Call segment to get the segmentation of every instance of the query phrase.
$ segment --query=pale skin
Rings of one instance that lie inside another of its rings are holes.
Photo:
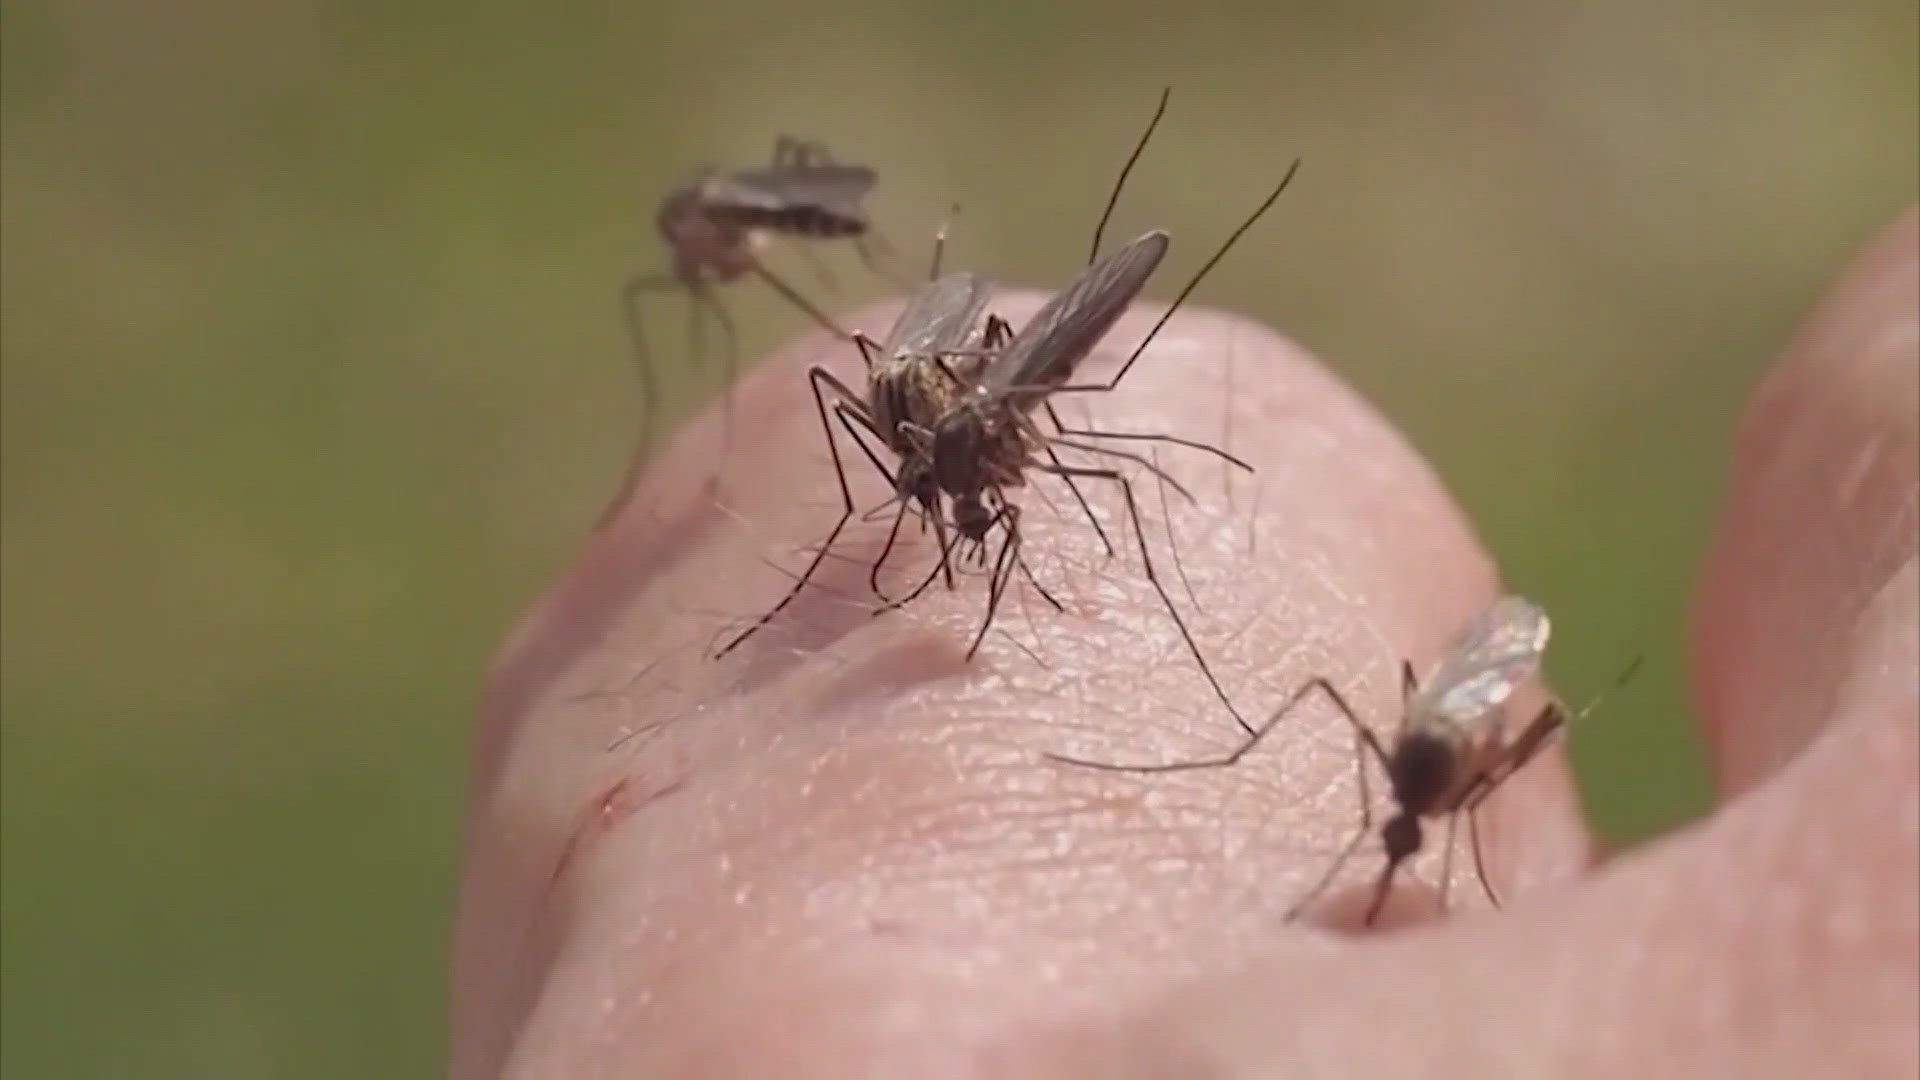
[[[1363,846],[1349,880],[1292,926],[1280,916],[1356,825],[1352,745],[1337,715],[1311,704],[1234,769],[1144,778],[1077,770],[1044,760],[1045,751],[1124,762],[1194,756],[1231,747],[1235,729],[1186,659],[1129,546],[1109,563],[1066,498],[1019,493],[1037,572],[1069,612],[1009,599],[996,632],[971,666],[961,660],[985,597],[977,575],[877,620],[864,614],[865,566],[835,563],[819,596],[724,662],[703,655],[726,618],[757,615],[788,583],[760,557],[786,566],[831,523],[839,503],[801,368],[834,348],[821,334],[761,362],[737,391],[735,445],[713,485],[717,418],[697,419],[672,440],[496,657],[481,714],[455,953],[451,1068],[454,1077],[739,1076],[1913,1076],[1920,1063],[1920,582],[1916,572],[1916,491],[1920,489],[1920,218],[1910,209],[1846,270],[1762,383],[1732,441],[1727,501],[1694,594],[1687,669],[1703,731],[1721,798],[1711,817],[1601,863],[1554,749],[1488,803],[1485,841],[1506,910],[1488,912],[1460,852],[1446,921],[1433,917],[1442,822],[1371,937],[1342,935],[1379,853]],[[1382,418],[1297,347],[1248,322],[1198,310],[1179,317],[1097,415],[1129,430],[1219,433],[1222,383],[1178,374],[1232,352],[1238,400],[1231,448],[1261,471],[1225,501],[1218,463],[1172,450],[1158,456],[1204,504],[1174,515],[1202,614],[1175,584],[1162,535],[1154,556],[1230,693],[1255,723],[1309,675],[1327,675],[1373,723],[1390,724],[1402,654],[1423,670],[1452,629],[1500,591],[1495,567],[1427,464]],[[1132,343],[1146,322],[1125,319],[1102,352]],[[1017,323],[1039,300],[1023,294],[995,302]],[[1119,493],[1093,484],[1088,493],[1118,523]],[[1135,492],[1156,520],[1159,496],[1149,481]],[[846,550],[871,556],[877,527]],[[885,327],[893,306],[852,321]],[[928,565],[922,540],[901,570]]]

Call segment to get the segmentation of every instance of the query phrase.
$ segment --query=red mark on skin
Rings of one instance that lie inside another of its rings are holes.
[[[638,799],[632,793],[632,777],[623,777],[590,801],[571,830],[547,882],[547,891],[552,891],[586,843],[604,835],[643,806],[678,791],[685,783],[684,777]]]

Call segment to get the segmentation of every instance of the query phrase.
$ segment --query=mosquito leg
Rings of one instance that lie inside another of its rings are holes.
[[[642,398],[642,410],[640,444],[643,449],[648,443],[659,406],[658,393],[650,350],[647,343],[641,312],[641,299],[646,293],[683,288],[683,283],[675,276],[663,274],[638,276],[628,279],[621,291],[621,303],[633,357],[639,373]]]
[[[1346,720],[1384,770],[1389,759],[1384,748],[1372,730],[1362,723],[1341,694],[1326,678],[1317,676],[1305,683],[1267,717],[1260,727],[1230,753],[1210,758],[1146,765],[1135,765],[1100,762],[1047,753],[1047,758],[1064,763],[1107,771],[1138,773],[1164,773],[1233,766],[1265,738],[1269,731],[1310,693],[1317,690],[1325,695]]]
[[[864,268],[892,286],[905,291],[911,291],[913,283],[900,276],[889,267],[897,260],[896,253],[880,232],[870,228],[864,236],[854,236],[852,244]],[[937,267],[939,257],[936,253],[935,263]]]
[[[1084,495],[1070,476],[1061,475],[1064,481],[1098,536],[1109,559],[1115,556],[1115,548]],[[1054,465],[1062,468],[1066,467],[1055,451],[1051,442],[1047,441],[1042,443],[1049,458]],[[1043,402],[1043,407],[1056,428],[1064,430],[1064,426],[1050,402]]]
[[[756,259],[747,263],[753,273],[769,286],[834,336],[843,340],[851,340],[851,335],[840,327],[828,316],[780,278],[767,269]]]
[[[1461,800],[1461,805],[1476,807],[1493,793],[1497,787],[1544,749],[1550,739],[1564,728],[1566,714],[1556,702],[1545,705],[1487,769]]]
[[[1503,906],[1498,892],[1493,885],[1488,874],[1480,836],[1478,808],[1477,803],[1466,811],[1470,844],[1477,879],[1490,903],[1496,910]]]
[[[1492,765],[1469,785],[1459,801],[1457,809],[1467,815],[1470,841],[1477,879],[1489,900],[1496,908],[1501,907],[1501,900],[1487,873],[1479,827],[1478,810],[1497,788],[1540,752],[1552,738],[1564,728],[1566,712],[1556,703],[1550,702],[1542,708]],[[1411,667],[1407,666],[1404,678],[1411,680]]]
[[[816,366],[808,371],[819,419],[829,447],[843,504],[842,514],[794,585],[776,605],[714,654],[715,659],[726,655],[779,615],[804,589],[854,512],[854,506],[838,444],[828,417],[827,389],[844,397],[834,402],[833,411],[845,421],[858,399],[826,369]]]
[[[1089,437],[1109,439],[1162,442],[1198,450],[1215,456],[1230,465],[1249,473],[1256,472],[1249,463],[1225,450],[1207,443],[1161,433],[1122,432],[1096,429],[1069,429],[1062,427],[1059,434],[1066,436]]]
[[[1191,603],[1198,610],[1201,606],[1186,572],[1179,551],[1179,547],[1171,521],[1171,514],[1167,496],[1167,484],[1156,475],[1156,485],[1168,542],[1176,573]],[[1157,466],[1157,453],[1154,457]]]
[[[1057,611],[1064,613],[1065,609],[1063,604],[1051,594],[1037,578],[1023,555],[1016,555],[1015,563],[1017,568],[1025,579],[1045,601]]]
[[[1025,558],[1022,549],[1016,545],[1014,556],[1014,565],[1045,601],[1058,612],[1064,612],[1065,608],[1038,580]],[[1010,531],[1016,529],[1019,518],[1019,507],[1011,505],[1005,506],[1006,526]]]
[[[1198,503],[1190,491],[1175,478],[1150,459],[1131,452],[1077,442],[1067,439],[1055,437],[1046,437],[1046,441],[1091,454],[1106,456],[1134,462],[1161,479],[1191,503]],[[1103,473],[1112,470],[1095,470]]]
[[[1287,912],[1283,921],[1291,922],[1308,907],[1330,886],[1346,863],[1372,831],[1372,813],[1366,766],[1367,756],[1367,742],[1362,733],[1370,733],[1366,727],[1355,725],[1354,750],[1361,813],[1359,826],[1351,838],[1317,881]]]
[[[889,487],[897,490],[896,474],[886,466],[879,455],[860,433],[862,427],[876,438],[881,438],[865,414],[865,408],[863,404],[858,406],[853,415],[861,427],[856,428],[851,421],[843,420],[842,424],[869,462],[884,479]],[[862,400],[835,377],[831,382],[836,391],[850,396],[847,400],[858,402]]]
[[[881,571],[889,557],[897,540],[900,528],[905,516],[907,505],[905,500],[897,500],[898,505],[881,551],[870,566],[869,575],[869,586],[872,593],[884,603],[890,599],[881,588],[879,579]]]
[[[803,242],[792,245],[801,259],[808,264],[809,270],[820,284],[823,290],[828,296],[837,298],[839,294],[839,285],[835,276],[827,265],[813,249],[811,245]]]
[[[1378,877],[1373,893],[1373,898],[1362,920],[1364,926],[1370,928],[1374,926],[1391,892],[1392,881],[1400,865],[1399,861],[1390,858]]]
[[[776,135],[773,163],[773,168],[805,168],[834,162],[828,146],[822,142],[788,134]]]
[[[699,355],[704,346],[699,315],[701,307],[711,311],[721,330],[722,340],[722,384],[723,438],[725,446],[731,447],[735,428],[733,389],[737,376],[738,357],[736,328],[731,316],[719,298],[710,288],[703,286],[695,289],[692,294],[695,302],[694,323],[694,340],[700,343],[694,355]]]
[[[937,533],[940,546],[939,562],[908,594],[896,600],[889,600],[884,606],[872,613],[876,616],[902,607],[914,601],[928,589],[944,572],[951,588],[951,574],[950,565],[951,553],[947,534],[943,528]]]
[[[899,503],[899,509],[893,510],[893,525],[887,526],[887,542],[881,545],[872,565],[866,574],[866,585],[883,604],[888,600],[887,595],[879,586],[879,570],[887,564],[887,557],[893,556],[893,545],[900,537],[900,523],[906,520],[906,500],[894,500]]]
[[[1447,911],[1447,903],[1452,875],[1452,867],[1457,839],[1458,814],[1449,814],[1442,857],[1441,877],[1437,897],[1439,907],[1442,912]],[[1496,899],[1495,906],[1499,906]]]
[[[1003,518],[1002,524],[1006,532],[1006,537],[995,560],[989,580],[989,600],[986,614],[979,629],[966,654],[966,660],[971,661],[976,654],[993,622],[1010,580],[1014,561],[1017,557],[1021,539],[1017,525],[1017,518]]]
[[[1091,478],[1107,479],[1120,485],[1139,546],[1146,575],[1171,617],[1209,684],[1244,733],[1250,736],[1256,731],[1239,713],[1214,674],[1155,570],[1130,482],[1116,470],[1052,466],[1035,466],[1045,471],[1058,471]]]

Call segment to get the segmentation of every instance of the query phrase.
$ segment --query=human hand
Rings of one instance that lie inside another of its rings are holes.
[[[1733,492],[1697,598],[1693,679],[1723,801],[1712,817],[1596,868],[1563,763],[1544,754],[1488,804],[1489,860],[1509,907],[1412,932],[1353,939],[1279,919],[1355,825],[1352,746],[1337,718],[1308,708],[1236,768],[1145,778],[1061,767],[1045,751],[1116,761],[1172,760],[1232,745],[1236,733],[1179,645],[1129,546],[1110,562],[1068,507],[1023,519],[1037,571],[1070,611],[1035,610],[1032,633],[1011,599],[998,625],[1029,638],[1044,667],[997,633],[971,665],[962,657],[985,600],[976,579],[876,620],[857,602],[877,535],[867,529],[784,623],[717,664],[705,652],[719,618],[763,611],[787,583],[759,559],[822,534],[839,501],[799,365],[837,352],[815,335],[759,366],[735,393],[739,435],[714,486],[714,418],[682,430],[501,653],[482,709],[455,954],[454,1076],[1325,1076],[1914,1075],[1920,1052],[1920,578],[1917,573],[1920,218],[1910,211],[1862,255],[1758,391],[1739,432]],[[1499,591],[1495,569],[1428,468],[1380,418],[1295,347],[1240,319],[1197,312],[1180,316],[1099,413],[1117,427],[1190,433],[1219,427],[1221,385],[1192,372],[1231,349],[1238,370],[1234,448],[1260,471],[1226,512],[1213,465],[1159,456],[1206,504],[1175,514],[1185,569],[1205,606],[1203,646],[1242,709],[1255,719],[1310,674],[1328,674],[1363,713],[1388,719],[1400,655],[1422,660]],[[1431,888],[1403,874],[1388,916],[1405,923],[1432,909]],[[1477,903],[1466,877],[1451,889],[1455,908]],[[1109,340],[1133,341],[1145,321],[1134,315]],[[1019,320],[1036,298],[999,305]]]

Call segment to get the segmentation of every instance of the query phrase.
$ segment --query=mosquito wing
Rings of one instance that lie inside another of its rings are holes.
[[[990,396],[1003,395],[1020,410],[1030,410],[1051,391],[1067,382],[1075,368],[1093,349],[1137,296],[1167,251],[1169,235],[1155,229],[1093,263],[1069,287],[1051,299],[1014,337],[981,377],[981,389]]]
[[[1543,609],[1522,597],[1504,596],[1462,628],[1449,643],[1443,655],[1407,707],[1408,723],[1440,723],[1459,729],[1483,722],[1505,703],[1517,687],[1535,674],[1550,633],[1550,623]]]
[[[955,272],[929,283],[911,299],[888,333],[881,354],[889,358],[905,356],[928,356],[965,347],[971,333],[982,317],[991,291],[991,284],[979,275],[968,272]]]
[[[709,177],[704,192],[708,201],[748,210],[775,212],[803,206],[846,212],[855,210],[877,181],[876,171],[865,166],[825,163],[802,166],[786,166],[737,170]]]

